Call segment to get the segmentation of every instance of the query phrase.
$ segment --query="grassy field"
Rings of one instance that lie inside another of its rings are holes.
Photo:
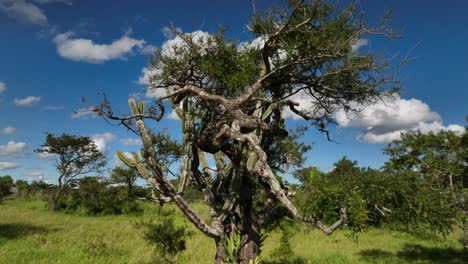
[[[156,208],[148,206],[143,216],[110,216],[94,217],[47,212],[45,201],[4,200],[0,205],[0,263],[119,263],[162,263],[161,259],[141,237],[141,231],[135,228],[134,222],[141,217],[147,219],[155,215]],[[314,230],[304,227],[295,234],[292,239],[296,262],[293,258],[289,263],[297,263],[300,258],[307,263],[468,263],[468,259],[463,254],[459,240],[461,233],[457,230],[446,238],[433,235],[410,234],[382,229],[372,229],[360,235],[356,242],[347,231],[340,231],[328,237]],[[187,249],[178,259],[178,263],[212,263],[214,255],[214,243],[186,223],[194,233],[188,242]],[[279,232],[274,232],[268,236],[263,248],[262,257],[265,263],[275,263],[269,256],[279,242]],[[178,224],[184,224],[184,218],[178,217]]]

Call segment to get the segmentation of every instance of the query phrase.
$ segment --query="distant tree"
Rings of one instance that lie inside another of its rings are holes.
[[[290,216],[311,224],[329,235],[347,221],[346,207],[334,208],[336,219],[327,222],[329,226],[313,213],[300,211],[292,201],[285,182],[281,177],[290,168],[302,166],[308,145],[299,141],[301,133],[285,122],[285,113],[310,122],[311,126],[328,135],[327,125],[334,122],[335,112],[342,110],[351,114],[360,111],[359,106],[374,102],[396,91],[398,84],[389,60],[372,52],[358,51],[356,42],[373,34],[394,36],[384,22],[376,28],[369,27],[362,19],[362,14],[355,9],[354,5],[341,9],[325,1],[307,1],[289,0],[286,5],[255,14],[247,28],[250,32],[250,41],[242,43],[226,36],[223,28],[212,35],[199,31],[184,34],[175,29],[176,39],[155,52],[151,62],[150,88],[160,94],[154,106],[146,107],[144,102],[137,103],[133,98],[129,99],[130,113],[125,116],[116,116],[107,98],[93,110],[99,115],[122,124],[141,136],[143,147],[140,152],[141,160],[119,156],[128,166],[136,168],[160,195],[160,201],[173,201],[189,221],[207,236],[213,238],[217,246],[216,263],[222,263],[225,250],[223,241],[232,229],[225,226],[235,225],[242,237],[241,261],[248,262],[257,259],[260,252],[261,230],[272,212],[271,207],[276,205],[286,209]],[[165,149],[157,146],[150,135],[149,121],[161,121],[169,105],[180,119],[183,149],[179,186],[175,186],[168,180],[167,165],[159,160]],[[207,221],[182,197],[189,185],[203,192],[205,203],[210,207],[211,219]],[[299,105],[299,99],[307,102],[307,108]],[[215,161],[209,166],[209,157]]]
[[[466,189],[468,186],[468,134],[466,130],[461,134],[451,131],[441,131],[437,133],[432,132],[424,134],[419,131],[401,134],[401,139],[389,143],[385,149],[385,153],[390,156],[390,160],[385,165],[386,169],[395,173],[400,173],[413,174],[430,186],[433,191],[444,195],[443,199],[436,200],[434,203],[442,203],[446,206],[446,210],[450,212],[454,208],[458,209],[457,214],[446,216],[458,222],[464,230],[464,237],[463,241],[465,250],[468,252],[468,207],[467,203],[468,193]]]
[[[13,180],[11,176],[7,175],[0,177],[0,199],[1,199],[11,194],[12,189],[14,186]]]
[[[45,143],[40,148],[35,150],[35,152],[42,153],[53,154],[55,157],[55,166],[59,173],[57,188],[51,198],[49,209],[51,211],[56,211],[57,203],[58,200],[65,187],[78,176],[87,174],[93,172],[102,172],[106,162],[105,156],[99,151],[91,138],[87,137],[64,134],[57,136],[51,134],[47,134]]]
[[[123,184],[126,186],[127,192],[127,198],[131,198],[132,194],[133,187],[135,182],[139,176],[138,170],[131,168],[127,168],[117,167],[112,170],[111,175],[111,181],[115,183]]]
[[[30,185],[30,194],[34,195],[38,194],[45,195],[50,195],[54,188],[53,184],[50,184],[43,181],[33,181]]]
[[[445,234],[451,230],[453,223],[454,210],[449,207],[450,203],[446,202],[446,193],[432,190],[432,186],[415,174],[406,172],[395,173],[369,168],[359,168],[356,161],[351,161],[345,157],[334,164],[334,169],[327,173],[320,172],[314,168],[297,171],[302,184],[297,189],[298,194],[296,200],[304,212],[314,212],[323,219],[332,219],[336,217],[336,209],[345,206],[348,210],[348,226],[356,231],[360,231],[369,225],[378,226],[386,222],[403,229],[428,228]]]
[[[16,194],[19,197],[23,197],[28,195],[30,190],[30,186],[28,182],[23,180],[18,180],[15,182]]]

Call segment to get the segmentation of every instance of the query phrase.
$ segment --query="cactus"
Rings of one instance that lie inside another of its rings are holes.
[[[137,166],[136,162],[133,161],[128,158],[122,151],[118,150],[117,151],[117,155],[120,160],[126,165],[129,167],[134,168]]]
[[[130,107],[131,111],[133,115],[138,115],[140,114],[138,108],[134,99],[133,98],[129,98],[128,103]]]
[[[142,101],[141,100],[138,104],[138,109],[140,114],[143,115],[145,114],[145,103]]]
[[[136,163],[140,163],[141,162],[140,157],[138,154],[139,153],[133,152],[131,153]]]
[[[136,166],[137,169],[141,176],[143,176],[143,178],[148,179],[149,177],[149,172],[145,165],[142,163],[138,163]]]

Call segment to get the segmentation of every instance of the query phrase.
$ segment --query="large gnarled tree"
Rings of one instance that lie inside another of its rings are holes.
[[[78,176],[87,174],[93,172],[101,172],[104,168],[106,161],[105,156],[100,152],[92,139],[88,137],[65,134],[58,136],[51,134],[47,134],[45,143],[40,148],[35,150],[35,152],[53,155],[55,159],[55,166],[59,173],[58,181],[58,185],[55,191],[52,195],[49,207],[49,211],[56,211],[57,202],[66,186]]]
[[[370,34],[391,35],[384,24],[374,29],[367,26],[353,6],[340,10],[322,1],[289,1],[287,7],[274,9],[253,16],[247,28],[251,33],[251,41],[240,43],[226,37],[223,29],[212,35],[204,32],[182,33],[175,30],[176,37],[156,51],[151,61],[152,68],[149,88],[159,94],[154,106],[147,108],[143,102],[137,103],[133,98],[129,98],[131,113],[126,116],[116,116],[107,98],[93,110],[105,118],[122,124],[140,136],[144,146],[134,160],[120,155],[126,164],[139,170],[141,175],[154,187],[159,202],[172,201],[201,232],[215,240],[217,246],[216,263],[222,263],[224,254],[223,240],[235,226],[243,236],[239,260],[247,263],[260,253],[261,230],[278,206],[285,208],[290,216],[314,225],[328,235],[347,222],[347,207],[337,208],[338,219],[328,226],[314,215],[304,215],[294,203],[281,178],[290,166],[300,167],[304,161],[303,154],[307,147],[298,141],[298,135],[286,127],[285,113],[298,116],[329,136],[326,127],[334,122],[334,114],[341,109],[352,114],[358,112],[357,106],[372,103],[393,92],[396,84],[389,61],[372,53],[357,51],[357,42]],[[164,118],[169,106],[181,119],[184,151],[178,187],[169,181],[165,164],[160,161],[163,154],[152,142],[147,121],[158,122]],[[211,220],[203,219],[182,196],[189,185],[203,192],[205,201],[210,208]],[[298,100],[307,101],[308,109],[301,105]],[[212,154],[215,161],[210,164],[207,154]]]

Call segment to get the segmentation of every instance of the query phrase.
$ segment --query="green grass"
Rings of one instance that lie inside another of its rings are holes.
[[[140,231],[132,224],[140,217],[127,215],[94,217],[59,213],[51,213],[46,210],[46,203],[42,201],[7,200],[0,203],[0,263],[145,263],[163,263],[152,248],[140,237]],[[289,263],[468,263],[468,258],[464,257],[459,239],[461,234],[459,230],[444,238],[435,235],[411,234],[383,229],[372,229],[360,235],[356,243],[347,231],[339,231],[330,236],[326,236],[305,226],[301,226],[292,240],[295,256]],[[178,214],[177,223],[188,225],[193,234],[187,245],[188,249],[178,258],[178,263],[213,263],[214,255],[214,242],[197,231]],[[268,236],[263,248],[262,257],[265,263],[278,263],[268,257],[277,246],[280,236],[279,232],[274,232]],[[147,219],[157,217],[156,206],[147,205],[143,218]],[[200,204],[197,208],[204,208]]]

